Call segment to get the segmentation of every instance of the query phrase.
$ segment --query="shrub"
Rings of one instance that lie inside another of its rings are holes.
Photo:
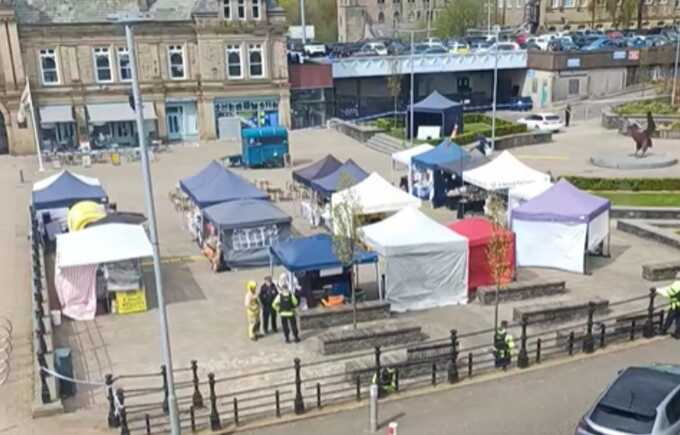
[[[580,189],[594,191],[676,191],[680,190],[680,178],[609,178],[589,177],[567,176],[566,179]]]
[[[615,108],[614,107],[614,112],[619,115],[645,115],[649,110],[653,114],[664,115],[675,114],[678,110],[663,100],[650,100],[648,101],[635,101],[623,104]]]

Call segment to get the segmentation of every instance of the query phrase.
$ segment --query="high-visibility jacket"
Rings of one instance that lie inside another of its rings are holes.
[[[499,351],[510,351],[515,348],[513,336],[507,332],[504,328],[499,328],[494,335],[494,347]]]
[[[295,308],[298,304],[298,301],[295,295],[291,292],[280,292],[276,297],[273,302],[272,307],[278,312],[281,317],[293,317],[295,314]]]
[[[246,294],[244,303],[248,314],[252,316],[258,316],[260,312],[260,302],[257,294],[248,291]]]
[[[657,289],[657,293],[661,294],[669,299],[670,309],[675,310],[680,310],[680,281],[676,281],[668,287]]]
[[[386,392],[392,392],[396,391],[396,373],[394,369],[388,368],[383,367],[380,373],[379,379],[376,373],[372,379],[372,383],[377,385]]]

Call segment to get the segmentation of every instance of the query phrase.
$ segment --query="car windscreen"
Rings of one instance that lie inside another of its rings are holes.
[[[604,404],[599,404],[594,410],[589,419],[594,423],[603,427],[627,433],[645,435],[651,434],[654,424],[655,416],[637,414],[628,410]]]
[[[555,122],[553,121],[558,121],[560,120],[559,116],[555,115],[548,115],[544,117],[546,121],[550,121]]]

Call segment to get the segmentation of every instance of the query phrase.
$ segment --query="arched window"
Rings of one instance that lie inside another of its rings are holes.
[[[395,11],[393,15],[393,22],[395,26],[399,23],[400,19],[400,13],[397,11]]]
[[[383,23],[384,23],[385,18],[383,12],[380,12],[378,15],[378,23],[382,24]]]

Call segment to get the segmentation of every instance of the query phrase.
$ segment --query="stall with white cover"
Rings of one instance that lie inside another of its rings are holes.
[[[399,312],[425,309],[447,305],[467,303],[468,297],[468,240],[431,219],[415,208],[409,207],[378,223],[361,227],[360,232],[363,241],[380,255],[380,265],[385,278],[384,296],[391,304],[393,310]]]
[[[90,320],[94,318],[97,310],[97,298],[111,301],[114,296],[118,313],[125,313],[146,310],[145,290],[139,272],[139,264],[128,267],[119,263],[132,260],[138,263],[140,259],[152,256],[152,246],[143,227],[138,225],[112,223],[89,227],[80,231],[57,235],[57,242],[55,268],[55,288],[64,315],[76,320]],[[98,286],[97,271],[101,265],[104,269],[104,287]],[[136,276],[130,284],[127,278],[132,275]],[[128,281],[123,285],[122,281]]]
[[[588,253],[609,251],[610,219],[610,200],[581,191],[565,180],[561,180],[543,193],[511,211],[511,227],[516,235],[517,266],[547,267],[582,273],[588,272]]]
[[[400,151],[396,152],[391,155],[392,161],[391,169],[393,174],[395,170],[401,170],[406,169],[407,173],[406,182],[399,186],[405,188],[409,191],[411,190],[409,182],[413,177],[412,173],[413,169],[412,164],[412,158],[423,153],[433,150],[434,146],[427,144],[422,144]]]
[[[415,198],[407,193],[391,184],[378,174],[373,172],[364,180],[348,189],[333,194],[331,198],[331,204],[333,208],[339,204],[351,200],[356,202],[356,207],[364,215],[387,213],[393,213],[410,206],[419,208],[422,205],[420,199]]]
[[[509,151],[503,151],[500,155],[488,163],[473,169],[469,170],[463,172],[463,181],[487,191],[492,191],[508,189],[518,186],[536,183],[545,183],[550,182],[550,176],[534,169],[526,165],[516,158]]]

